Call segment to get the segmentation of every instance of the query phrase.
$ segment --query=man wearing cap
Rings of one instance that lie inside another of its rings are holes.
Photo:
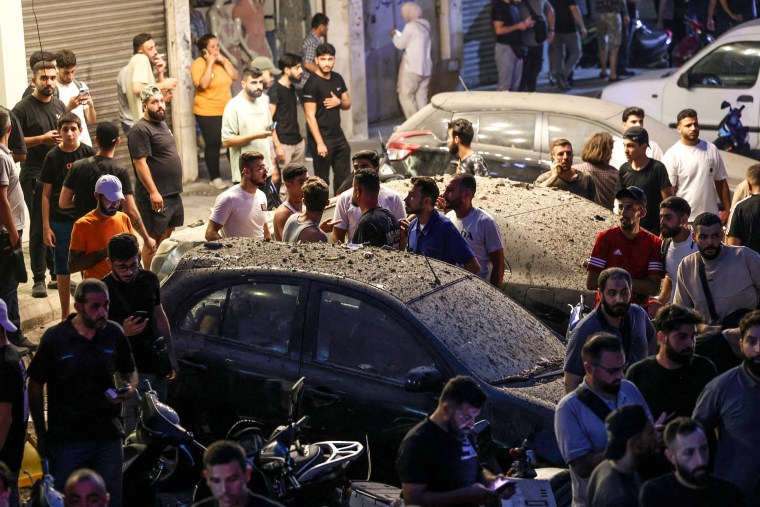
[[[262,76],[264,88],[264,93],[268,93],[268,90],[271,88],[275,81],[275,76],[282,74],[282,71],[276,67],[271,59],[265,56],[258,56],[250,63],[250,67],[259,69],[262,73]]]
[[[569,140],[561,138],[554,140],[550,151],[552,162],[550,171],[540,174],[535,182],[535,186],[550,188],[556,188],[574,193],[589,200],[594,200],[596,195],[596,191],[593,180],[589,174],[573,168],[573,149]]]
[[[154,85],[162,91],[170,94],[177,86],[179,80],[168,76],[167,63],[159,53],[151,33],[140,33],[133,38],[133,55],[127,65],[124,76],[124,92],[126,96],[132,120],[136,123],[143,114],[141,92],[147,85]],[[154,74],[153,66],[159,78],[157,80]]]
[[[630,106],[625,109],[622,114],[622,122],[623,132],[632,127],[636,126],[644,128],[645,113],[642,108],[635,106]],[[627,159],[626,157],[622,139],[614,141],[611,158],[609,163],[614,167],[619,169],[621,165],[625,163]],[[663,151],[655,140],[650,139],[646,149],[646,153],[649,158],[661,161],[663,156]]]
[[[605,420],[608,442],[605,452],[605,459],[595,468],[590,477],[587,492],[587,503],[594,507],[637,507],[641,483],[637,470],[645,459],[656,451],[656,441],[654,427],[645,409],[640,405],[625,405],[612,412]]]
[[[0,298],[0,461],[6,464],[10,468],[13,479],[11,486],[11,505],[18,505],[18,496],[17,481],[22,462],[28,419],[28,412],[26,408],[26,369],[17,349],[8,339],[7,333],[15,333],[17,329],[16,325],[9,320],[7,305]]]
[[[669,180],[666,167],[660,161],[649,158],[647,154],[649,143],[649,137],[647,131],[641,127],[635,126],[625,131],[623,138],[624,149],[627,160],[619,169],[619,188],[634,186],[643,190],[647,201],[646,207],[647,211],[640,221],[641,227],[655,235],[659,235],[660,231],[659,220],[659,206],[662,200],[673,195],[675,190]]]
[[[69,272],[83,271],[83,278],[92,278],[101,279],[111,271],[107,261],[107,245],[111,237],[122,232],[135,234],[128,216],[118,210],[124,199],[121,183],[117,177],[112,175],[104,175],[97,180],[94,193],[98,204],[94,209],[76,221],[72,231],[68,263]]]
[[[640,220],[647,215],[647,197],[641,188],[633,186],[619,190],[616,194],[616,207],[619,217],[620,225],[598,233],[587,266],[587,290],[597,290],[599,274],[605,269],[611,267],[619,267],[624,269],[630,274],[633,281],[632,290],[633,294],[632,301],[640,305],[645,305],[649,297],[658,294],[664,272],[661,251],[662,241],[656,236],[640,227]]]
[[[163,240],[168,238],[176,227],[183,225],[184,217],[184,209],[181,194],[183,190],[182,183],[182,166],[174,137],[164,120],[166,105],[162,91],[155,86],[149,85],[143,89],[140,95],[143,105],[143,114],[130,131],[128,145],[136,175],[135,200],[147,232],[155,241],[157,249]],[[142,261],[148,270],[155,252],[146,243],[142,250]]]

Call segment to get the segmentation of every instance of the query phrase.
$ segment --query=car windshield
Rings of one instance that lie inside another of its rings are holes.
[[[565,353],[565,348],[552,331],[512,300],[491,286],[481,281],[464,280],[434,292],[410,304],[410,309],[472,373],[489,382],[520,374],[546,362],[556,363]]]

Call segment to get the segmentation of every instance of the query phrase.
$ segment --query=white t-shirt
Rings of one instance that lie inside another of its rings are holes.
[[[217,197],[209,219],[218,224],[222,224],[221,235],[225,237],[243,237],[264,238],[263,228],[266,222],[267,196],[258,188],[254,194],[249,193],[239,185],[235,185],[222,193]]]
[[[479,277],[488,281],[492,270],[492,264],[488,254],[503,248],[503,244],[498,226],[490,215],[478,208],[473,207],[469,214],[460,220],[453,210],[445,215],[452,222],[473,251],[480,264]]]
[[[346,238],[346,242],[351,242],[362,215],[361,209],[351,204],[351,200],[354,189],[350,188],[339,195],[335,208],[333,221],[342,221],[334,227],[336,228],[348,231]],[[404,203],[400,195],[394,191],[381,186],[378,197],[378,202],[379,206],[386,209],[390,212],[398,219],[405,218],[406,215]]]
[[[235,136],[251,134],[264,131],[272,122],[269,107],[269,97],[263,94],[253,102],[247,99],[245,89],[229,101],[225,107],[223,117],[221,137],[223,141],[227,140]],[[239,160],[241,153],[253,150],[263,153],[268,175],[272,175],[270,143],[269,137],[254,140],[243,146],[229,148],[232,182],[241,182],[241,174],[239,166]]]
[[[672,284],[672,290],[668,303],[672,303],[675,293],[678,270],[681,261],[687,256],[698,251],[697,245],[691,236],[679,244],[674,241],[671,242],[666,253],[665,262],[666,273]]]
[[[625,155],[623,140],[615,140],[613,146],[612,155],[609,164],[619,170],[622,165],[628,161]],[[649,140],[649,145],[646,151],[646,155],[651,159],[662,161],[663,155],[662,149],[660,147],[654,140]]]
[[[697,216],[705,212],[718,213],[718,198],[714,182],[727,179],[727,173],[718,149],[714,144],[701,140],[696,146],[687,146],[679,141],[667,150],[662,160],[667,169],[670,181],[676,189],[676,195],[685,199],[690,205],[692,210],[689,220],[693,221]]]
[[[90,107],[85,105],[79,105],[71,111],[79,117],[82,123],[82,130],[79,137],[79,141],[91,147],[93,146],[85,116],[85,107]],[[79,88],[73,80],[67,86],[56,82],[60,100],[64,102],[67,106],[72,97],[79,94]],[[80,82],[80,86],[86,86],[85,82]]]

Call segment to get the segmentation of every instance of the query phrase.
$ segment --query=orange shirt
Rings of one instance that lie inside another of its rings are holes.
[[[77,220],[74,224],[71,236],[70,250],[83,252],[89,254],[106,248],[110,238],[119,233],[124,232],[135,234],[128,216],[120,211],[111,217],[103,218],[98,217],[94,210]],[[83,271],[83,278],[94,278],[101,279],[111,271],[106,259],[92,267]]]
[[[222,65],[214,63],[212,70],[212,77],[209,86],[202,90],[199,87],[200,79],[206,68],[207,64],[205,58],[199,57],[192,62],[190,71],[195,88],[195,94],[193,106],[193,113],[200,116],[222,116],[226,105],[231,98],[231,88],[232,80]]]

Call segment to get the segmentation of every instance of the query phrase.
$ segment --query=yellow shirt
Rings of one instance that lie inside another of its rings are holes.
[[[207,64],[204,58],[198,57],[191,64],[191,75],[196,91],[194,99],[193,113],[200,116],[222,116],[226,105],[231,98],[231,88],[232,80],[222,65],[214,63],[212,70],[212,75],[210,83],[208,87],[202,90],[199,87],[200,79],[206,68]]]

